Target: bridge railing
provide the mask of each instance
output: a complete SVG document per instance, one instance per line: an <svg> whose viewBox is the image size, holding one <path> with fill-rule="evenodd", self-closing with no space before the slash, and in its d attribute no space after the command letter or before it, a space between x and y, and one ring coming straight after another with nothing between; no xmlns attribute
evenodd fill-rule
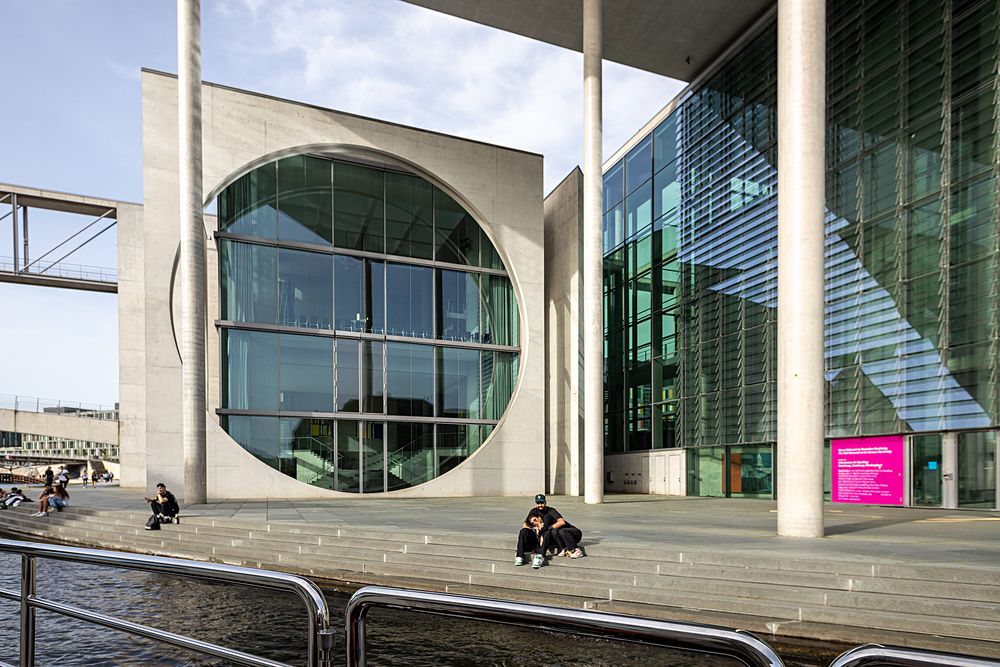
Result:
<svg viewBox="0 0 1000 667"><path fill-rule="evenodd" d="M8 409L18 411L53 414L57 415L84 418L110 420L117 420L119 416L118 408L114 406L43 398L4 394L0 394L0 409Z"/></svg>
<svg viewBox="0 0 1000 667"><path fill-rule="evenodd" d="M118 282L118 269L110 267L102 267L70 263L61 261L57 262L51 262L43 260L33 263L27 271L19 267L15 267L14 258L10 256L0 256L0 272L13 273L25 273L29 275L41 275L53 277L114 284Z"/></svg>

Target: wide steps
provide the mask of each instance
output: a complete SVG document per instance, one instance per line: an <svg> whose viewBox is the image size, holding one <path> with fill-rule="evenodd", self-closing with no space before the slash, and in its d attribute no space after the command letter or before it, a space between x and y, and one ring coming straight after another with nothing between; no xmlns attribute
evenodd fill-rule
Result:
<svg viewBox="0 0 1000 667"><path fill-rule="evenodd" d="M681 610L684 614L755 619L744 627L811 627L840 627L980 640L1000 644L1000 571L986 567L953 568L891 562L841 562L818 558L780 558L736 551L695 552L584 544L587 559L553 558L540 570L512 565L514 536L466 536L457 532L427 535L414 532L372 531L352 526L233 522L211 517L183 517L182 524L165 524L159 532L142 529L149 513L96 511L75 508L44 518L32 518L27 506L17 510L0 512L0 528L30 537L275 569L351 583L398 583L434 590L503 592L501 597L546 600L577 600L584 604Z"/></svg>

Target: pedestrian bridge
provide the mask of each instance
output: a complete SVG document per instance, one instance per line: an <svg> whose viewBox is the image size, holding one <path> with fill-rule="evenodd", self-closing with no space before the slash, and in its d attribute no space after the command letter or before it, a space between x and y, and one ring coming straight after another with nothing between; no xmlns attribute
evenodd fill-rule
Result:
<svg viewBox="0 0 1000 667"><path fill-rule="evenodd" d="M117 419L117 411L113 409L99 410L85 410L62 406L39 409L37 400L34 404L24 404L23 398L0 405L0 430L15 433L30 434L107 444L117 446L119 442L119 423Z"/></svg>

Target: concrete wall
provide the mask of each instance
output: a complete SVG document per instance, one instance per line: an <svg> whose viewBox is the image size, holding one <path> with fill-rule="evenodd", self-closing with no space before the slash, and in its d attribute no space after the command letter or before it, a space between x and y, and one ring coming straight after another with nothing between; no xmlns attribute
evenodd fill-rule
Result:
<svg viewBox="0 0 1000 667"><path fill-rule="evenodd" d="M544 259L542 209L542 157L212 85L203 86L204 191L211 195L249 169L282 156L306 151L390 157L398 164L407 165L456 196L485 228L506 263L518 296L522 330L518 385L508 410L489 440L471 458L450 473L420 486L383 495L401 496L531 495L544 487ZM142 77L145 214L144 218L145 374L146 421L144 450L147 480L154 478L183 493L183 468L180 437L180 359L174 340L171 301L172 271L178 246L177 85L175 77L146 71ZM208 490L211 498L354 496L315 488L283 475L260 462L223 433L213 413L208 424ZM218 332L211 323L218 318L217 274L210 251L208 357L210 413L218 406ZM135 440L128 447L141 447Z"/></svg>
<svg viewBox="0 0 1000 667"><path fill-rule="evenodd" d="M685 450L677 448L613 454L605 456L604 461L606 478L605 487L609 493L627 493L673 495L686 495L686 465Z"/></svg>
<svg viewBox="0 0 1000 667"><path fill-rule="evenodd" d="M582 379L581 311L582 203L582 172L577 167L551 192L544 202L546 341L546 416L547 488L550 493L580 495L583 491L583 463L582 410L580 386Z"/></svg>
<svg viewBox="0 0 1000 667"><path fill-rule="evenodd" d="M118 283L119 369L119 430L120 434L119 457L121 468L127 473L121 481L123 486L146 487L145 439L146 435L145 292L143 207L120 204L118 208L117 237L119 274Z"/></svg>

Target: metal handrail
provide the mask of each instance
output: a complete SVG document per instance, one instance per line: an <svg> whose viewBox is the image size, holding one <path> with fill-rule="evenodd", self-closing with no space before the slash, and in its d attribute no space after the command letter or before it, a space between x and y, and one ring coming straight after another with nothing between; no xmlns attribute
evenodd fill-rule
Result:
<svg viewBox="0 0 1000 667"><path fill-rule="evenodd" d="M611 639L675 649L722 655L735 659L750 667L784 667L781 659L770 646L749 632L698 624L672 622L585 610L564 608L451 594L373 586L360 589L351 598L345 611L347 667L366 667L366 617L372 607L382 607L528 627L536 629Z"/></svg>
<svg viewBox="0 0 1000 667"><path fill-rule="evenodd" d="M871 644L852 649L842 654L831 663L830 667L1000 667L1000 662L951 653L943 653L899 647Z"/></svg>
<svg viewBox="0 0 1000 667"><path fill-rule="evenodd" d="M0 589L0 597L20 603L20 667L32 667L35 663L35 610L40 609L143 637L199 653L254 667L288 667L287 665L237 650L148 626L119 619L64 603L38 597L35 586L36 558L43 558L190 577L212 581L232 583L293 593L299 597L308 609L307 664L311 667L330 667L334 631L330 628L328 603L320 589L304 577L272 571L154 556L0 539L0 552L21 554L21 591Z"/></svg>

